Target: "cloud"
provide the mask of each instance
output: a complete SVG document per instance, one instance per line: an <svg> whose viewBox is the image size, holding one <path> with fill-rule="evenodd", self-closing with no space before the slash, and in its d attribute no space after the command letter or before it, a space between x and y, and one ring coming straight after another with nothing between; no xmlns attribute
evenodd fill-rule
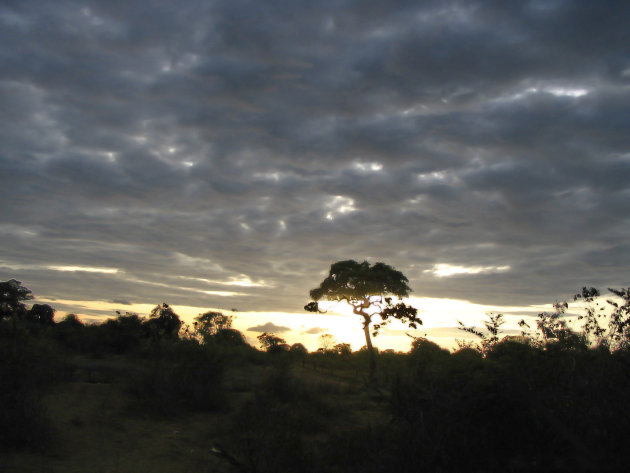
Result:
<svg viewBox="0 0 630 473"><path fill-rule="evenodd" d="M302 332L304 334L320 334L328 331L328 329L317 327L313 327L309 329Z"/></svg>
<svg viewBox="0 0 630 473"><path fill-rule="evenodd" d="M584 285L624 286L629 263L630 199L629 74L630 8L617 2L399 2L387 6L371 1L268 3L188 0L147 10L143 2L34 2L0 5L0 106L5 113L0 117L0 244L4 251L0 279L19 278L38 294L65 299L115 300L121 294L135 301L219 307L227 302L243 311L298 311L331 263L348 258L383 261L404 272L417 296L454 297L487 304L527 304L560 300Z"/></svg>
<svg viewBox="0 0 630 473"><path fill-rule="evenodd" d="M286 332L292 330L288 327L275 325L275 324L271 322L267 322L267 323L260 325L247 328L247 331L259 332L280 333Z"/></svg>
<svg viewBox="0 0 630 473"><path fill-rule="evenodd" d="M110 301L115 304L129 305L133 304L132 303L126 300L122 299L117 299Z"/></svg>

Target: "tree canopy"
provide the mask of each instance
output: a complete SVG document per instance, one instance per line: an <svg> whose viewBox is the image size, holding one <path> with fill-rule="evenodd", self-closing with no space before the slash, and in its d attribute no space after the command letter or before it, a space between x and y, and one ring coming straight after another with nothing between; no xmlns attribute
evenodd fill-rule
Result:
<svg viewBox="0 0 630 473"><path fill-rule="evenodd" d="M370 356L370 377L374 378L375 366L375 357L370 335L377 336L380 329L392 319L397 319L413 328L423 323L417 316L417 309L399 300L410 295L411 289L408 284L409 280L403 273L384 263L378 262L372 265L366 261L359 263L354 260L343 260L331 265L329 274L318 287L310 291L310 295L313 300L304 307L309 312L321 312L318 301L323 300L345 302L351 306L354 314L360 315L363 319L363 327Z"/></svg>
<svg viewBox="0 0 630 473"><path fill-rule="evenodd" d="M179 317L168 304L162 303L151 310L150 318L146 323L152 332L153 336L159 339L163 336L167 338L177 338L182 323Z"/></svg>
<svg viewBox="0 0 630 473"><path fill-rule="evenodd" d="M224 330L231 329L233 317L219 312L213 311L209 311L196 317L194 323L195 331L201 338L204 343L209 343L210 340Z"/></svg>
<svg viewBox="0 0 630 473"><path fill-rule="evenodd" d="M259 341L261 347L266 351L270 353L276 353L284 351L287 351L291 348L286 344L286 340L272 333L265 332L260 335L257 338Z"/></svg>
<svg viewBox="0 0 630 473"><path fill-rule="evenodd" d="M7 280L9 281L0 282L0 320L11 315L20 314L25 311L25 306L21 301L31 300L34 298L31 290L23 286L21 282L14 279Z"/></svg>

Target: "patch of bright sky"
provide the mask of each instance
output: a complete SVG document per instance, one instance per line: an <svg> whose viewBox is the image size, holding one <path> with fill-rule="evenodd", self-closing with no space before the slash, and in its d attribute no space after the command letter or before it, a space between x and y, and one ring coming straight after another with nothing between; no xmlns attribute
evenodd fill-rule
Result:
<svg viewBox="0 0 630 473"><path fill-rule="evenodd" d="M510 102L524 99L532 95L540 93L547 93L557 97L579 98L590 93L590 89L582 87L558 86L544 86L540 87L529 87L523 90L510 95L500 97L496 100L500 102Z"/></svg>
<svg viewBox="0 0 630 473"><path fill-rule="evenodd" d="M424 270L425 273L431 273L438 277L448 277L458 275L471 274L490 273L503 272L508 271L512 268L508 265L502 266L473 266L469 267L463 266L440 263L434 265L432 269Z"/></svg>
<svg viewBox="0 0 630 473"><path fill-rule="evenodd" d="M269 181L276 182L280 182L280 181L289 177L289 173L278 171L273 171L269 172L262 172L254 173L253 176L254 178Z"/></svg>
<svg viewBox="0 0 630 473"><path fill-rule="evenodd" d="M64 272L87 272L91 273L114 274L121 273L121 269L115 268L84 266L60 265L47 265L25 264L16 264L4 261L0 261L0 265L14 270L46 270Z"/></svg>
<svg viewBox="0 0 630 473"><path fill-rule="evenodd" d="M238 276L230 277L226 280L214 280L203 278L199 278L182 276L178 277L181 279L192 280L206 283L210 284L214 284L231 286L252 287L273 287L273 285L266 283L264 280L254 281L248 276L244 274Z"/></svg>
<svg viewBox="0 0 630 473"><path fill-rule="evenodd" d="M354 200L348 197L340 196L335 196L330 198L326 206L329 210L326 215L327 220L334 220L335 216L339 214L344 214L356 211L357 210L354 206L355 202Z"/></svg>
<svg viewBox="0 0 630 473"><path fill-rule="evenodd" d="M134 283L138 283L153 286L168 288L174 290L197 293L202 294L219 296L220 297L233 297L237 296L242 297L246 297L250 295L245 293L232 291L227 291L207 290L196 288L180 286L177 287L170 284L156 282L137 279L128 278L127 281Z"/></svg>
<svg viewBox="0 0 630 473"><path fill-rule="evenodd" d="M0 233L19 236L24 237L29 237L36 236L39 234L31 228L13 224L5 223L7 224L0 224Z"/></svg>
<svg viewBox="0 0 630 473"><path fill-rule="evenodd" d="M433 171L435 172L417 174L417 179L421 182L441 182L445 181L448 177L448 173L445 171Z"/></svg>
<svg viewBox="0 0 630 473"><path fill-rule="evenodd" d="M190 256L179 252L174 253L177 265L180 265L194 267L203 267L213 271L218 271L223 272L224 270L220 265L206 258L202 258Z"/></svg>
<svg viewBox="0 0 630 473"><path fill-rule="evenodd" d="M121 272L116 268L95 267L83 266L72 266L61 265L57 266L48 266L45 268L56 271L67 272L91 272L96 273L113 274Z"/></svg>
<svg viewBox="0 0 630 473"><path fill-rule="evenodd" d="M378 172L383 170L383 164L382 164L378 162L354 162L353 167L362 172Z"/></svg>

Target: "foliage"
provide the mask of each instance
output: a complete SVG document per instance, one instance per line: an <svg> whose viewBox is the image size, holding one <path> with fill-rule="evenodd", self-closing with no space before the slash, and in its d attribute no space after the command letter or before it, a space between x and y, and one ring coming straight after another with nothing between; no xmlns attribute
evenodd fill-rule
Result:
<svg viewBox="0 0 630 473"><path fill-rule="evenodd" d="M595 288L589 288L583 287L581 293L574 295L574 301L582 301L586 303L586 314L578 317L579 320L584 320L583 330L586 337L594 341L595 345L605 345L614 350L630 347L630 288L618 290L611 288L607 289L619 300L606 299L607 306L601 305L596 299L601 293ZM608 321L607 327L600 322ZM610 311L606 311L607 307Z"/></svg>
<svg viewBox="0 0 630 473"><path fill-rule="evenodd" d="M213 336L213 340L217 345L232 346L241 346L246 345L245 339L242 333L236 329L230 328L222 328Z"/></svg>
<svg viewBox="0 0 630 473"><path fill-rule="evenodd" d="M335 345L336 341L335 337L332 334L328 333L322 333L318 338L319 342L319 346L323 351L327 351L329 350Z"/></svg>
<svg viewBox="0 0 630 473"><path fill-rule="evenodd" d="M162 338L176 338L182 323L179 317L168 304L162 303L152 309L149 321L143 322L153 340L159 340Z"/></svg>
<svg viewBox="0 0 630 473"><path fill-rule="evenodd" d="M305 355L309 352L308 351L305 346L301 343L294 343L290 348L290 353L295 354L301 356Z"/></svg>
<svg viewBox="0 0 630 473"><path fill-rule="evenodd" d="M217 447L218 453L230 461L237 471L264 473L281 472L304 472L329 471L330 466L318 461L317 451L309 445L308 439L317 434L326 433L340 413L324 400L314 385L305 382L294 374L288 364L275 364L256 388L253 398L244 403L234 414L231 421L232 428Z"/></svg>
<svg viewBox="0 0 630 473"><path fill-rule="evenodd" d="M608 355L594 351L562 350L560 344L553 342L551 350L505 339L488 348L485 359L475 351L465 349L453 355L433 358L429 364L418 359L417 369L409 372L395 383L392 399L396 437L408 439L406 446L414 455L404 454L393 461L392 469L398 471L537 471L540 465L555 465L558 470L605 469L619 461L601 453L623 450L623 432L630 424L613 392L630 386L626 368ZM396 449L395 445L388 444L385 449ZM612 392L607 386L618 386Z"/></svg>
<svg viewBox="0 0 630 473"><path fill-rule="evenodd" d="M196 336L198 336L203 343L210 343L213 337L218 334L222 330L231 329L233 317L216 311L209 311L196 317L195 317L193 325Z"/></svg>
<svg viewBox="0 0 630 473"><path fill-rule="evenodd" d="M334 345L333 349L335 353L341 356L348 356L352 353L351 349L351 345L348 343L339 343L335 345Z"/></svg>
<svg viewBox="0 0 630 473"><path fill-rule="evenodd" d="M441 347L437 344L425 338L421 337L414 337L411 347L410 354L414 357L423 357L432 359L436 357L449 356L449 351Z"/></svg>
<svg viewBox="0 0 630 473"><path fill-rule="evenodd" d="M538 314L536 322L536 332L532 333L529 325L523 318L518 324L521 328L521 336L530 341L530 343L539 346L543 346L551 342L560 341L565 340L575 335L569 327L564 317L569 305L565 302L561 303L557 302L553 304L554 312L543 312Z"/></svg>
<svg viewBox="0 0 630 473"><path fill-rule="evenodd" d="M461 321L458 321L459 329L477 336L482 340L478 348L481 353L485 355L500 339L499 332L500 334L500 328L505 322L502 314L488 313L488 320L483 323L487 332L487 334L474 327L465 326Z"/></svg>
<svg viewBox="0 0 630 473"><path fill-rule="evenodd" d="M38 450L47 446L53 440L53 433L43 400L44 396L49 393L53 383L66 376L66 369L54 345L46 334L42 334L28 330L18 324L0 321L0 450L31 449Z"/></svg>
<svg viewBox="0 0 630 473"><path fill-rule="evenodd" d="M366 261L359 263L353 260L338 261L331 265L329 274L318 287L310 291L310 295L313 300L304 307L306 311L315 312L319 311L318 300L343 301L350 305L353 309L353 313L362 317L363 327L367 346L370 353L370 378L374 378L375 368L375 358L370 335L377 336L379 330L393 319L397 319L415 329L422 322L417 316L417 309L402 302L396 302L390 295L399 299L408 296L411 290L408 284L408 279L400 272L388 265L378 262L372 265ZM380 320L375 323L375 317Z"/></svg>
<svg viewBox="0 0 630 473"><path fill-rule="evenodd" d="M167 346L149 364L144 366L129 379L129 391L137 400L136 405L141 411L171 416L187 411L205 411L218 409L224 405L225 401L223 386L225 363L220 353L214 350L208 350L194 342L182 340L175 344Z"/></svg>
<svg viewBox="0 0 630 473"><path fill-rule="evenodd" d="M608 290L621 299L621 304L610 299L606 302L614 308L609 317L609 338L612 346L616 348L630 348L630 288L618 290L610 288Z"/></svg>
<svg viewBox="0 0 630 473"><path fill-rule="evenodd" d="M284 339L272 333L265 332L260 335L256 338L260 341L259 342L262 349L270 353L279 353L285 351L289 351L289 348Z"/></svg>
<svg viewBox="0 0 630 473"><path fill-rule="evenodd" d="M47 304L34 304L26 313L26 318L30 321L38 325L43 326L50 326L54 325L54 317L55 309Z"/></svg>
<svg viewBox="0 0 630 473"><path fill-rule="evenodd" d="M24 301L34 299L31 290L21 285L22 283L14 279L7 280L9 281L0 282L0 321L3 319L12 315L21 316L26 311L25 306L22 302Z"/></svg>

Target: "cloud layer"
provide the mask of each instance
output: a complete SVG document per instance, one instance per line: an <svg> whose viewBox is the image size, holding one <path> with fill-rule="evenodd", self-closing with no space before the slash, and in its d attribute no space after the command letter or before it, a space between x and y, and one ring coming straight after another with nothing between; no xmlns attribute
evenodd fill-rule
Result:
<svg viewBox="0 0 630 473"><path fill-rule="evenodd" d="M413 2L329 1L184 1L151 5L138 1L33 1L0 5L0 277L22 279L36 294L65 299L120 300L259 310L299 311L333 261L352 258L386 262L406 273L417 296L456 298L489 304L550 302L577 291L583 285L629 285L630 183L630 8L624 1Z"/></svg>

